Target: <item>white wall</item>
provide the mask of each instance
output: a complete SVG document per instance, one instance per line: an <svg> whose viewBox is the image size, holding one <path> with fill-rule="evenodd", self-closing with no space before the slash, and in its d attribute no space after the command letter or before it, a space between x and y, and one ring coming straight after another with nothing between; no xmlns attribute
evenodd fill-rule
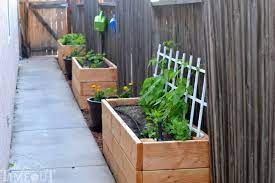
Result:
<svg viewBox="0 0 275 183"><path fill-rule="evenodd" d="M11 134L11 125L13 119L14 101L15 92L16 86L17 72L19 56L18 43L18 15L17 0L0 0L0 170L7 168L8 164ZM8 12L8 7L10 8ZM8 5L9 1L9 7Z"/></svg>

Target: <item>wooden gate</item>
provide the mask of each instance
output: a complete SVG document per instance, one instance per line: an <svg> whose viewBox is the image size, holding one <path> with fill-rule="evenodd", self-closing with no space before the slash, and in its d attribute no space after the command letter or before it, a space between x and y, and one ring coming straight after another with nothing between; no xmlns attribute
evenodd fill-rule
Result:
<svg viewBox="0 0 275 183"><path fill-rule="evenodd" d="M57 39L63 35L68 33L67 14L67 10L68 4L64 1L26 1L28 0L20 2L20 16L21 28L23 47L25 47L27 51L29 56L38 55L55 55L57 50Z"/></svg>

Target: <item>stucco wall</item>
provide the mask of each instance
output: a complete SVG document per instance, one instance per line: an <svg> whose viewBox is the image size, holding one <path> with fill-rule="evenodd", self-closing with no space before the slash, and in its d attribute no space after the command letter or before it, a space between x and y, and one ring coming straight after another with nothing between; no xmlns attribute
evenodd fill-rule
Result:
<svg viewBox="0 0 275 183"><path fill-rule="evenodd" d="M16 85L17 72L19 56L18 43L18 27L17 0L0 0L0 171L6 168L8 164L11 134L11 129L13 117L14 104L14 100Z"/></svg>

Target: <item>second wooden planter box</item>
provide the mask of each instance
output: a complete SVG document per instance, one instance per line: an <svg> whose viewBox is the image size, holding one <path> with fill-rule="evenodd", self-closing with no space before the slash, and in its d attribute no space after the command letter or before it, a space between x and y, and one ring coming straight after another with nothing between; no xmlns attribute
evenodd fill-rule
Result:
<svg viewBox="0 0 275 183"><path fill-rule="evenodd" d="M86 50L85 45L64 45L59 42L61 41L58 41L58 62L61 69L65 74L65 69L64 58L71 55L72 51L75 50L80 51L84 51Z"/></svg>
<svg viewBox="0 0 275 183"><path fill-rule="evenodd" d="M116 106L122 106L137 105L139 99L112 99L108 100L103 100L102 105L103 141L103 151L106 159L118 183L170 183L174 182L193 183L210 183L209 166L209 144L208 137L205 133L205 138L186 141L180 141L158 142L150 140L145 140L139 139L127 125L113 108Z"/></svg>
<svg viewBox="0 0 275 183"><path fill-rule="evenodd" d="M101 87L101 89L110 88L118 89L117 88L117 82L118 76L117 69L116 65L111 62L105 58L104 59L105 63L110 67L106 68L84 68L80 65L76 59L77 58L73 58L72 67L72 88L77 101L81 109L88 109L87 98L94 96L94 92L91 86L94 84Z"/></svg>

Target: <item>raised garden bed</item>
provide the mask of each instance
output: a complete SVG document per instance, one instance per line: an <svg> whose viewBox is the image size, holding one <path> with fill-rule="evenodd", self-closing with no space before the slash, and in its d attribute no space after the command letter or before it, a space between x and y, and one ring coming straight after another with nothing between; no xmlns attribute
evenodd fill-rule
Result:
<svg viewBox="0 0 275 183"><path fill-rule="evenodd" d="M205 133L203 138L193 138L192 140L184 141L166 141L158 142L151 139L140 139L129 126L131 126L124 121L115 108L125 106L138 106L138 98L130 99L113 99L103 100L102 105L103 144L103 152L108 163L117 181L123 183L158 183L181 182L204 183L210 183L209 166L209 142L208 137Z"/></svg>
<svg viewBox="0 0 275 183"><path fill-rule="evenodd" d="M117 88L117 82L118 76L117 69L116 65L112 63L112 62L105 58L104 59L104 63L108 66L105 68L84 68L80 65L76 59L77 58L73 58L72 67L72 86L73 92L79 105L81 109L88 109L87 98L88 98L94 95L94 91L91 86L96 85L101 87L101 89L108 88Z"/></svg>
<svg viewBox="0 0 275 183"><path fill-rule="evenodd" d="M84 51L86 50L86 46L84 45L63 45L59 40L58 43L58 62L61 69L65 74L65 69L64 58L65 58L71 54L73 50L80 51Z"/></svg>

